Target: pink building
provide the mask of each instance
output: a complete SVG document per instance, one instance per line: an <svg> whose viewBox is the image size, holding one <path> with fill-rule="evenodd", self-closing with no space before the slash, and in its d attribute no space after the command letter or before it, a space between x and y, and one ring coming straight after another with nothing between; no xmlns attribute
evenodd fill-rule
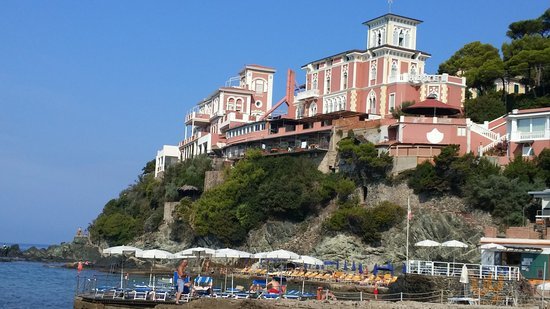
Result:
<svg viewBox="0 0 550 309"><path fill-rule="evenodd" d="M321 159L320 170L327 171L335 166L337 159L337 141L351 129L379 147L380 151L387 151L396 158L395 172L414 167L419 163L438 154L443 147L453 144L460 145L461 154L471 152L477 155L492 153L497 145L509 143L509 153L500 154L499 163L506 163L513 154L533 155L550 146L550 108L533 110L517 111L481 125L455 114L462 111L465 92L465 78L444 75L427 75L424 70L426 60L431 55L416 49L417 26L422 21L393 14L387 14L363 23L369 27L367 49L347 51L311 62L301 67L306 71L305 85L296 88L294 72L288 71L286 96L272 105L272 94L274 69L257 65L247 65L236 78L201 102L186 116L186 136L179 146L183 160L203 153L232 159L240 158L248 148L260 148L267 155L306 153ZM393 118L392 111L400 107L404 101L417 101L414 107L420 115ZM280 107L286 107L286 114L278 114Z"/></svg>
<svg viewBox="0 0 550 309"><path fill-rule="evenodd" d="M369 114L370 118L391 117L391 110L399 108L404 101L422 101L429 97L433 97L446 104L461 108L465 95L465 78L444 75L430 75L425 73L425 62L431 55L416 48L417 27L422 21L393 14L387 14L363 23L369 28L366 50L351 50L343 52L308 63L302 67L306 72L305 90L297 94L288 113L296 118L309 117L319 114L326 114L344 110Z"/></svg>
<svg viewBox="0 0 550 309"><path fill-rule="evenodd" d="M185 139L178 145L184 159L203 154L219 153L226 145L224 129L258 120L272 107L273 77L275 70L271 68L258 65L248 65L240 72L238 77L232 78L226 83L226 87L221 87L208 97L199 103L185 116ZM187 132L189 127L191 132Z"/></svg>

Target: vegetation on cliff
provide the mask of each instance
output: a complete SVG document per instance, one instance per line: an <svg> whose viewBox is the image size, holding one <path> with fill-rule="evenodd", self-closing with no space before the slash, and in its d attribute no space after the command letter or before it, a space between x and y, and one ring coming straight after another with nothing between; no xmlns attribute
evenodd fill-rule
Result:
<svg viewBox="0 0 550 309"><path fill-rule="evenodd" d="M103 211L92 223L89 228L92 241L104 240L110 245L116 245L125 244L141 234L156 231L163 218L162 207L165 201L179 201L178 188L185 184L193 185L200 189L203 188L205 171L211 170L211 160L206 157L198 157L169 167L161 179L154 178L154 160L147 163L135 183L131 185L120 193L118 198L110 200L104 207Z"/></svg>
<svg viewBox="0 0 550 309"><path fill-rule="evenodd" d="M536 208L533 204L524 209L525 205L529 205L531 198L527 193L528 191L544 189L545 185L550 185L550 148L546 148L532 161L520 157L516 158L502 170L485 158L480 158L469 154L458 156L458 146L452 145L443 149L440 155L434 157L434 163L426 161L408 174L408 185L418 194L422 194L429 197L440 196L447 194L465 198L472 207L491 213L495 219L506 225L523 224L523 211L527 212L525 216L534 217Z"/></svg>
<svg viewBox="0 0 550 309"><path fill-rule="evenodd" d="M185 207L179 207L180 216L188 220L194 232L199 236L213 236L227 245L236 245L243 241L250 230L271 219L279 219L300 221L339 194L348 194L353 188L346 180L334 175L326 175L319 172L312 162L306 158L284 157L263 157L258 150L247 151L246 158L236 163L234 167L227 170L224 183L204 193L196 202L182 201Z"/></svg>

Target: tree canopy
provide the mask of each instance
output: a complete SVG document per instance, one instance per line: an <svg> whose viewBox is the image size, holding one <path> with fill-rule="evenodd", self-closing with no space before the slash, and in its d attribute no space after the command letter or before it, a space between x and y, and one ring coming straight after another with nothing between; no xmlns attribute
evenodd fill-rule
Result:
<svg viewBox="0 0 550 309"><path fill-rule="evenodd" d="M494 81L498 78L504 77L504 65L500 57L498 49L489 44L484 44L478 41L467 44L459 50L439 66L438 74L447 73L453 75L457 75L466 77L466 83L469 88L475 88L481 93L494 88Z"/></svg>

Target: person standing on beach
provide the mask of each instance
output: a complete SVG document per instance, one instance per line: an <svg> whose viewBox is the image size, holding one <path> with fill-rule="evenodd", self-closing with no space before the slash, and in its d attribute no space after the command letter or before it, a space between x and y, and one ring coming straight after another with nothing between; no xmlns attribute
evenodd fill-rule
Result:
<svg viewBox="0 0 550 309"><path fill-rule="evenodd" d="M188 284L188 278L186 273L186 269L188 264L188 261L184 259L185 260L181 260L178 264L177 271L178 276L177 283L176 304L179 304L179 301L181 296L184 291L184 287Z"/></svg>

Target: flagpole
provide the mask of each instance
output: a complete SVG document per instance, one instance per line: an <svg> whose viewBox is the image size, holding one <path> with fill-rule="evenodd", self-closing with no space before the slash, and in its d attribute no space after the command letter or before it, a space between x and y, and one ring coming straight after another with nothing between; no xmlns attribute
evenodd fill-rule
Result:
<svg viewBox="0 0 550 309"><path fill-rule="evenodd" d="M409 264L409 236L410 222L411 216L410 201L410 197L408 197L407 204L407 219L406 238L406 272L408 272Z"/></svg>

